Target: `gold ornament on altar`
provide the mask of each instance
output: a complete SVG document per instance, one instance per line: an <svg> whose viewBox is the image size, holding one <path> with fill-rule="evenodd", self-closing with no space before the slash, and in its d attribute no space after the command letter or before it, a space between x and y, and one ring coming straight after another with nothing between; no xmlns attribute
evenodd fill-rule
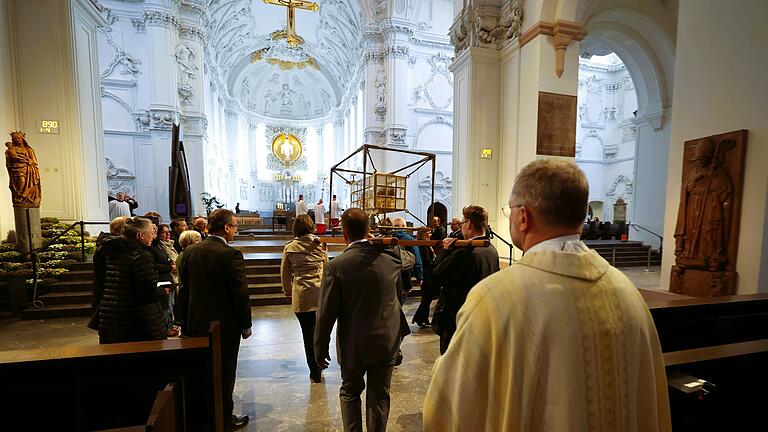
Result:
<svg viewBox="0 0 768 432"><path fill-rule="evenodd" d="M304 50L304 39L295 32L295 8L316 12L320 9L318 3L301 0L263 0L265 4L287 7L287 23L285 29L272 32L269 46L257 50L251 54L251 63L264 60L273 65L278 66L283 70L302 69L309 67L319 70L319 65L316 60Z"/></svg>
<svg viewBox="0 0 768 432"><path fill-rule="evenodd" d="M301 157L303 150L300 140L294 135L285 133L282 133L274 138L272 142L272 152L275 158L277 159L287 166L291 165Z"/></svg>

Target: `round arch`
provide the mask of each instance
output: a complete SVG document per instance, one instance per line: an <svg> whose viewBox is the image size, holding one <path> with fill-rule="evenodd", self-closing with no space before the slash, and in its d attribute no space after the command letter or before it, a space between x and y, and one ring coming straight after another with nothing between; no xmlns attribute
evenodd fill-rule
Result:
<svg viewBox="0 0 768 432"><path fill-rule="evenodd" d="M604 53L615 52L626 66L635 86L638 100L638 118L647 119L654 124L655 129L661 128L664 111L670 108L672 101L672 81L674 70L674 48L661 27L651 18L633 9L616 8L603 11L590 18L586 25L588 34L581 44L581 53Z"/></svg>

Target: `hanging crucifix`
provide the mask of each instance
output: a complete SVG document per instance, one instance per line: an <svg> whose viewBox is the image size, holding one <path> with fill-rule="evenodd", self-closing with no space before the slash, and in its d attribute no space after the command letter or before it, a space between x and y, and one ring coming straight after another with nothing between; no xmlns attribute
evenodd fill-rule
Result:
<svg viewBox="0 0 768 432"><path fill-rule="evenodd" d="M303 39L296 34L295 27L295 9L309 10L315 12L319 11L319 6L317 3L303 0L262 0L267 4L282 6L287 8L287 22L285 31L280 33L280 37L284 37L291 47L295 47L303 43Z"/></svg>

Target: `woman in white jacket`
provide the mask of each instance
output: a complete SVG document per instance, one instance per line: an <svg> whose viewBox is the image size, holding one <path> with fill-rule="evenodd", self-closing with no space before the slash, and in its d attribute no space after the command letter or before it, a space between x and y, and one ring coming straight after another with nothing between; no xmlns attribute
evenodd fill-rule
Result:
<svg viewBox="0 0 768 432"><path fill-rule="evenodd" d="M327 261L327 253L324 247L313 234L315 228L311 219L307 214L297 216L293 224L294 240L285 245L282 257L281 268L281 280L284 294L292 299L292 310L296 315L301 327L307 363L310 370L310 379L315 383L321 382L321 369L316 365L314 350L314 340L315 319L324 265Z"/></svg>

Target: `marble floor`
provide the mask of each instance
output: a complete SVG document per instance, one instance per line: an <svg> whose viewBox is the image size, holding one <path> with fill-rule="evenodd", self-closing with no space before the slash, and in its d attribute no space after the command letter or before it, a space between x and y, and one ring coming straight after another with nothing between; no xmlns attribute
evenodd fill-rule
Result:
<svg viewBox="0 0 768 432"><path fill-rule="evenodd" d="M339 367L335 360L335 347L330 347L334 360L324 374L324 383L310 384L303 348L300 327L288 305L253 308L253 336L241 343L235 392L235 412L252 417L247 431L338 431L342 425L337 392L341 382ZM393 373L391 407L388 431L422 431L422 404L429 382L432 366L439 353L439 338L430 330L411 325L412 335L405 338L402 348L404 361ZM0 351L50 347L98 344L97 334L86 327L88 318L64 318L42 321L21 321L14 319L0 320ZM640 288L653 288L659 286L659 275L657 267L655 273L644 272L639 268L625 272ZM418 300L410 299L403 309L410 320L418 304Z"/></svg>

